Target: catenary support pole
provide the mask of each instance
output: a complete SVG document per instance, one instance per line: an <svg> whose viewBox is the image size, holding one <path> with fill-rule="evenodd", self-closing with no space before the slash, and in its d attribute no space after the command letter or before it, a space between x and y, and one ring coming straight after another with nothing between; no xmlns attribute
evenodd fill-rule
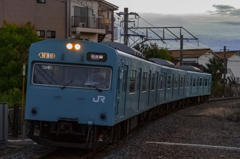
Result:
<svg viewBox="0 0 240 159"><path fill-rule="evenodd" d="M128 8L124 8L124 45L128 45Z"/></svg>
<svg viewBox="0 0 240 159"><path fill-rule="evenodd" d="M224 46L224 74L223 87L223 94L225 98L226 96L226 80L227 66L226 53L226 46Z"/></svg>
<svg viewBox="0 0 240 159"><path fill-rule="evenodd" d="M180 38L180 66L183 65L183 35L181 35Z"/></svg>

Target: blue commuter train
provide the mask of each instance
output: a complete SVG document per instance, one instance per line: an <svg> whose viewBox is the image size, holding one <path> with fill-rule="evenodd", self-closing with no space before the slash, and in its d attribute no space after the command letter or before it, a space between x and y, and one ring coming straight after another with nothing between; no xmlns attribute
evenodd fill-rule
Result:
<svg viewBox="0 0 240 159"><path fill-rule="evenodd" d="M208 99L210 94L211 82L211 74L189 71L168 67L143 59L143 55L136 51L131 54L127 51L122 50L103 43L97 43L72 39L67 40L47 40L35 43L30 47L28 69L27 90L25 114L25 118L27 122L27 133L28 137L40 144L69 147L88 148L95 148L118 139L122 136L129 133L142 122L149 120L154 116L187 106L191 102L202 102ZM131 49L125 46L125 50Z"/></svg>

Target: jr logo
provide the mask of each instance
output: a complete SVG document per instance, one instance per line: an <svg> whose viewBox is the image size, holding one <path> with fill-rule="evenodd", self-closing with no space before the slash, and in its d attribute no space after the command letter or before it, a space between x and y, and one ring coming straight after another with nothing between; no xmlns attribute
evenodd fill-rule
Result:
<svg viewBox="0 0 240 159"><path fill-rule="evenodd" d="M97 99L93 98L93 102L99 102L100 99L102 103L106 103L104 102L105 100L105 96L98 96Z"/></svg>

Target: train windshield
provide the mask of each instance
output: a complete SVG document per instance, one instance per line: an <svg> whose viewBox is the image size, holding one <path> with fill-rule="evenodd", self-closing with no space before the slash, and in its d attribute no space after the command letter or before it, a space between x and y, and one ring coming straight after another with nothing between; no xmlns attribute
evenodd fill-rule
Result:
<svg viewBox="0 0 240 159"><path fill-rule="evenodd" d="M33 73L32 82L37 85L53 86L62 87L62 88L67 87L76 87L90 89L106 90L110 89L111 79L111 70L110 68L102 67L94 67L62 65L48 64L35 64L33 69Z"/></svg>

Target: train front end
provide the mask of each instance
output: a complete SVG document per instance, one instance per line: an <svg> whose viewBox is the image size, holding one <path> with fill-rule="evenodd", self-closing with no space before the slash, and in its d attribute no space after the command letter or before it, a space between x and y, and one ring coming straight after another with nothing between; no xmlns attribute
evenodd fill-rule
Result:
<svg viewBox="0 0 240 159"><path fill-rule="evenodd" d="M116 93L116 81L117 75L116 70L117 52L113 49L107 46L92 42L73 40L47 40L33 44L30 49L29 55L28 72L25 117L27 125L27 135L37 143L46 145L70 147L89 148L98 147L106 142L109 142L108 133L109 135L114 122L114 109Z"/></svg>

